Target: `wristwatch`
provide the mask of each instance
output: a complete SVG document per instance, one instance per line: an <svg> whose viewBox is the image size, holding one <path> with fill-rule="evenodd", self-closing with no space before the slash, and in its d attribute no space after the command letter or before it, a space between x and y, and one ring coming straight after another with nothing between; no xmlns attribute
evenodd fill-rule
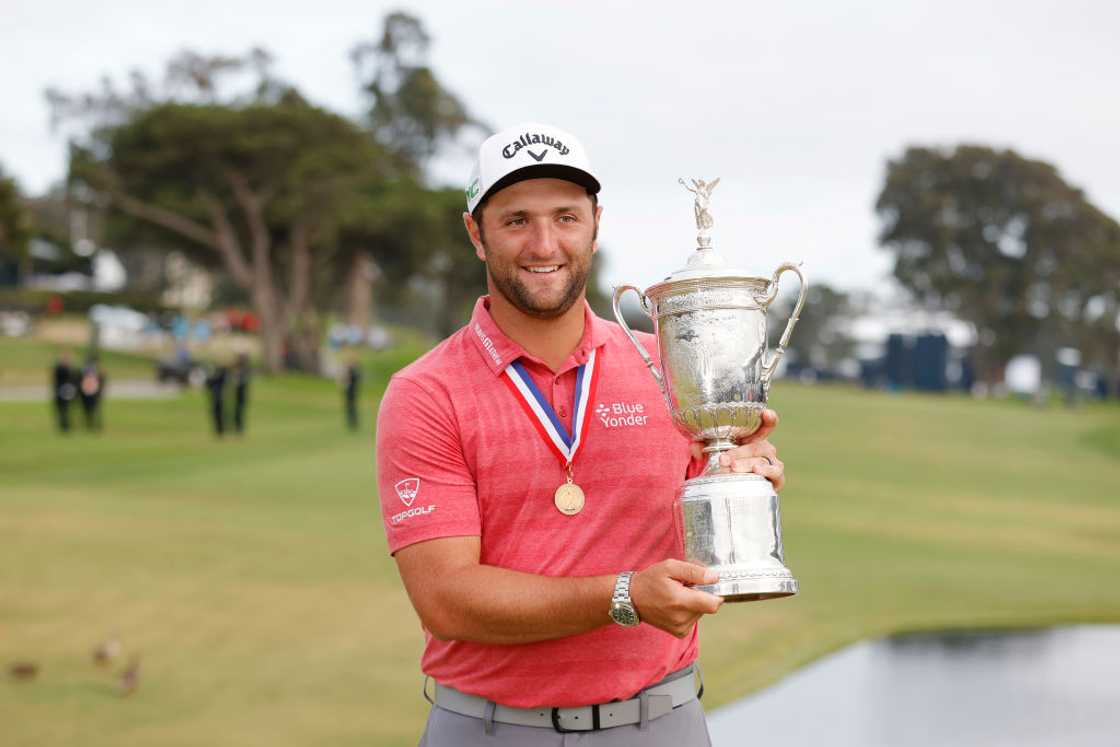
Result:
<svg viewBox="0 0 1120 747"><path fill-rule="evenodd" d="M639 625L640 619L630 597L630 581L635 572L628 571L618 574L611 602L611 608L609 614L612 620L623 627L633 627Z"/></svg>

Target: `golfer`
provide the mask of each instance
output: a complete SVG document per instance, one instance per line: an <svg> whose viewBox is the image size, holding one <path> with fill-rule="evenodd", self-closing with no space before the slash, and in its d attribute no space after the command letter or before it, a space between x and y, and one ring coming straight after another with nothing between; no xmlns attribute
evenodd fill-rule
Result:
<svg viewBox="0 0 1120 747"><path fill-rule="evenodd" d="M570 134L550 125L529 123L500 132L483 142L466 193L465 226L478 257L486 266L489 294L477 300L470 323L392 378L379 411L377 446L381 507L390 550L424 630L425 694L434 702L420 745L708 745L709 738L697 691L698 619L719 609L722 599L689 586L716 581L715 573L683 561L682 531L673 508L681 481L702 471L701 451L674 428L656 383L619 326L596 317L585 301L585 288L597 244L600 183L582 145ZM761 428L749 441L722 456L726 469L761 474L780 489L785 470L768 438L778 419L766 410ZM648 350L657 350L652 337L642 336Z"/></svg>

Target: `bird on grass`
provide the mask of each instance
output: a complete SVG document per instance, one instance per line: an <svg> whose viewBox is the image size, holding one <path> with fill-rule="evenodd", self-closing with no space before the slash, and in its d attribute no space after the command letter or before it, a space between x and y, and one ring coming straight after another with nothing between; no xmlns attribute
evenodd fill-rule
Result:
<svg viewBox="0 0 1120 747"><path fill-rule="evenodd" d="M9 668L9 673L15 680L28 680L32 679L37 675L39 668L36 663L28 661L14 662Z"/></svg>
<svg viewBox="0 0 1120 747"><path fill-rule="evenodd" d="M116 638L112 638L101 643L94 648L92 656L95 664L101 667L105 667L109 665L111 661L119 655L121 651L121 644Z"/></svg>
<svg viewBox="0 0 1120 747"><path fill-rule="evenodd" d="M125 696L131 695L137 689L139 682L140 660L138 656L134 656L131 660L127 668L121 673L119 682L122 695Z"/></svg>

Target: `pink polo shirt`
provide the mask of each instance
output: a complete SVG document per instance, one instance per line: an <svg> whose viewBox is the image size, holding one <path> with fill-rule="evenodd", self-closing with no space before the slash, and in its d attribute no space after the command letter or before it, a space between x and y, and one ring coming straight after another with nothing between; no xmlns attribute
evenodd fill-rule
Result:
<svg viewBox="0 0 1120 747"><path fill-rule="evenodd" d="M470 323L392 378L378 413L377 451L381 508L391 553L419 541L456 536L480 536L482 564L553 577L593 576L641 569L662 559L683 557L682 532L673 504L681 481L700 464L690 460L688 441L673 426L656 383L620 327L596 317L587 306L584 338L556 373L502 334L489 314L487 296L478 300ZM699 652L696 632L681 640L645 624L629 630L609 622L604 607L604 626L583 634L530 644L497 645L437 640L427 633L421 669L443 684L513 707L574 706L626 698L694 660ZM597 390L588 405L589 427L573 465L575 482L586 492L586 506L575 516L565 516L553 505L554 490L565 481L563 468L503 379L506 366L518 359L570 432L577 368L596 350ZM640 335L651 355L658 355L653 336Z"/></svg>

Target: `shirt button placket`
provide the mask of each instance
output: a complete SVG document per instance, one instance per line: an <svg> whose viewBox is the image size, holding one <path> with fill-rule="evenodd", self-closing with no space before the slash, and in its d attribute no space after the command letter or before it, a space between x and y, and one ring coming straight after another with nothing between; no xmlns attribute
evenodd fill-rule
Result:
<svg viewBox="0 0 1120 747"><path fill-rule="evenodd" d="M553 379L553 402L556 403L556 411L559 417L563 418L567 418L567 408L561 397L561 389L559 379L558 377Z"/></svg>

